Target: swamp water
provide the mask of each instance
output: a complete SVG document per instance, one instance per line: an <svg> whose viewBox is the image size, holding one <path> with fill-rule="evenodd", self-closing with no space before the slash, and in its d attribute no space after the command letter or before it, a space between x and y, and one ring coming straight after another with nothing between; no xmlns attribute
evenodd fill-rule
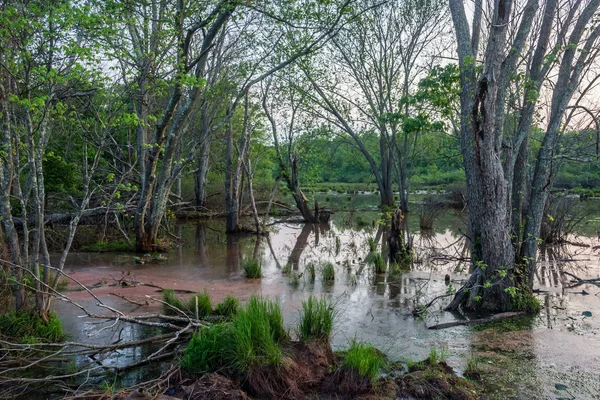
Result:
<svg viewBox="0 0 600 400"><path fill-rule="evenodd" d="M566 272L587 280L600 277L600 243L595 233L600 229L600 219L590 213L567 245L542 249L535 283L543 309L535 318L517 323L501 323L494 326L466 326L430 331L427 326L456 320L456 316L441 310L451 297L438 300L424 317L416 318L411 313L417 304L424 304L447 291L446 274L451 277L450 285L457 290L469 274L469 252L462 233L466 231L465 215L446 210L435 222L433 231L419 232L417 211L409 216L409 227L414 236L415 260L412 270L399 274L376 274L364 260L369 251L368 240L374 238L380 252L386 240L385 230L377 223L379 214L369 201L375 196L348 197L348 209L355 208L357 201L364 211L336 212L328 225L304 225L273 218L270 237L224 234L224 220L181 223L174 228L174 234L181 238L181 246L167 254L168 259L159 263L136 264L131 254L71 253L65 271L85 285L95 287L92 292L107 305L128 313L151 313L159 311L161 294L153 286L117 286L118 280L138 281L168 288L210 293L214 305L229 294L246 301L254 293L277 299L281 304L286 325L294 327L302 302L312 295L329 296L337 305L333 342L334 349L344 349L353 337L370 342L395 361L421 360L434 348L446 354L448 363L460 373L469 362L481 371L488 398L547 399L565 398L600 399L600 287L589 283L570 288L572 278ZM71 340L89 343L110 343L120 340L138 340L153 334L152 328L122 323L101 323L80 317L83 312L72 305L57 301L55 307ZM255 280L243 278L242 264L245 257L255 257L262 261L263 278ZM129 349L103 363L115 365L143 360L143 349ZM94 306L96 302L86 291L68 291L69 298L103 315L109 310ZM329 261L335 265L335 282L323 282L318 266ZM150 367L126 376L131 383L157 373ZM304 268L311 262L317 265L316 281L312 283ZM590 201L583 205L593 210L599 203ZM569 392L557 390L557 385L567 385ZM120 296L139 302L141 306L125 301ZM288 275L282 272L287 264L292 268ZM346 201L347 196L339 196L338 202ZM296 283L291 274L300 276Z"/></svg>

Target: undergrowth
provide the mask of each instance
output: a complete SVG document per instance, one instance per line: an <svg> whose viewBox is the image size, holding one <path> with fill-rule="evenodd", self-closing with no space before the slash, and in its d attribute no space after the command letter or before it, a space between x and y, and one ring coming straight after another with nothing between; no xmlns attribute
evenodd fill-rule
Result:
<svg viewBox="0 0 600 400"><path fill-rule="evenodd" d="M48 315L48 322L46 322L37 314L28 310L22 310L18 311L13 311L0 315L0 332L2 335L16 339L23 343L35 343L40 341L57 342L62 340L64 336L62 325L56 314L51 311Z"/></svg>

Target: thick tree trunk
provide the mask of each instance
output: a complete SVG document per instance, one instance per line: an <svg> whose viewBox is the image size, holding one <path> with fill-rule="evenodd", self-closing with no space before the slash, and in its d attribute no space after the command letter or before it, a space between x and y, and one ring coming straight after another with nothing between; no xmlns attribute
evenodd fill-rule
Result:
<svg viewBox="0 0 600 400"><path fill-rule="evenodd" d="M495 119L497 94L508 22L511 14L511 1L500 0L494 10L493 23L488 40L483 74L477 82L474 63L469 57L473 58L468 24L462 1L451 0L450 4L457 37L461 71L461 145L463 154L467 185L470 230L472 234L474 271L467 283L458 292L448 309L455 310L461 307L471 310L477 309L499 312L509 310L510 296L505 289L514 285L511 269L514 259L510 236L509 215L507 207L507 187L500 159L502 132L498 130Z"/></svg>

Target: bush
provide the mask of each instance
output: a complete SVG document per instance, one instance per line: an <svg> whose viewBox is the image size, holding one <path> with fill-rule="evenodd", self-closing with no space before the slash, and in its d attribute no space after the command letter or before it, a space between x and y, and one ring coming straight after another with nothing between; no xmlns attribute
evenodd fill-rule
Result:
<svg viewBox="0 0 600 400"><path fill-rule="evenodd" d="M234 315L231 322L214 325L203 329L191 339L186 350L181 363L182 367L191 372L201 373L223 371L236 375L242 375L246 373L252 368L259 368L269 366L279 366L282 358L282 352L280 344L287 336L283 324L283 317L278 303L256 296L252 296L249 302Z"/></svg>
<svg viewBox="0 0 600 400"><path fill-rule="evenodd" d="M51 311L48 315L48 322L45 322L40 315L32 311L26 310L20 310L6 313L0 316L0 334L19 340L24 343L34 343L43 340L43 341L56 342L61 341L64 337L62 326L56 314Z"/></svg>
<svg viewBox="0 0 600 400"><path fill-rule="evenodd" d="M325 298L317 299L311 295L308 300L303 302L298 329L298 336L302 341L315 340L323 340L328 342L330 338L333 326L333 321L335 314L335 308Z"/></svg>
<svg viewBox="0 0 600 400"><path fill-rule="evenodd" d="M221 315L226 317L230 317L234 315L238 312L240 306L238 299L232 296L227 296L223 301L217 305L215 310L218 315Z"/></svg>
<svg viewBox="0 0 600 400"><path fill-rule="evenodd" d="M331 282L335 280L335 268L333 264L331 263L325 263L322 267L321 271L323 280L327 282Z"/></svg>
<svg viewBox="0 0 600 400"><path fill-rule="evenodd" d="M355 338L350 342L350 347L346 353L342 363L342 367L357 373L363 378L367 379L373 382L377 379L380 369L385 365L385 357L373 346L369 343L358 342Z"/></svg>
<svg viewBox="0 0 600 400"><path fill-rule="evenodd" d="M258 259L254 258L247 258L249 259L244 259L243 264L244 275L248 278L252 279L261 278L262 276L262 267Z"/></svg>

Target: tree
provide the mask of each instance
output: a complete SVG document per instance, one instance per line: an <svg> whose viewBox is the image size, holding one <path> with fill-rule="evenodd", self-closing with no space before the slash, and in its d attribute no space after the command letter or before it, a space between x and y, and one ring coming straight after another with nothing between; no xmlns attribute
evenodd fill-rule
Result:
<svg viewBox="0 0 600 400"><path fill-rule="evenodd" d="M85 69L84 64L97 65L98 61L94 56L95 42L87 29L101 26L88 7L67 1L49 2L44 1L22 2L3 2L0 17L0 26L3 34L0 38L0 63L2 67L0 89L0 193L0 214L9 249L15 284L15 304L17 309L27 308L28 291L33 290L36 304L32 307L47 322L51 300L69 252L80 218L87 207L94 190L92 178L100 158L102 144L107 138L111 114L95 108L97 91L102 85L99 70ZM44 164L57 157L47 150L50 140L59 133L64 126L68 126L86 139L87 145L83 147L81 177L80 197L76 204L76 211L70 221L67 239L59 259L55 263L51 260L47 243L45 211L47 186L45 181ZM91 121L103 129L88 129ZM91 149L94 142L101 144L98 149Z"/></svg>
<svg viewBox="0 0 600 400"><path fill-rule="evenodd" d="M460 136L467 183L467 198L474 270L464 287L460 289L448 308L454 310L461 306L467 309L483 309L493 311L505 311L531 293L541 218L548 191L551 186L549 179L553 152L557 143L560 123L574 91L579 84L583 68L593 54L600 28L589 29L600 2L591 0L584 6L581 1L561 4L556 1L548 1L542 10L537 0L528 0L517 13L511 0L499 0L494 3L490 20L485 30L486 39L481 70L477 64L483 9L482 0L476 1L472 32L469 28L463 1L449 0L457 40L461 85L460 103L461 107ZM537 156L520 258L510 234L521 231L519 226L512 227L511 200L514 178L523 171L514 168L526 137L530 134L542 84L553 65L558 65L558 75L552 90L552 105L541 148ZM519 124L514 137L506 137L507 105L511 88L518 82L515 77L523 76L523 101L515 111ZM554 20L563 21L557 33L555 46L548 50ZM527 258L527 266L522 265L523 257ZM537 32L531 30L537 20ZM533 43L531 49L525 48L529 42Z"/></svg>
<svg viewBox="0 0 600 400"><path fill-rule="evenodd" d="M305 68L305 73L314 90L310 100L315 103L314 113L338 130L350 136L369 164L378 186L382 206L392 206L394 202L393 188L394 176L397 174L402 208L408 212L409 179L412 154L418 146L419 129L402 129L402 122L412 117L414 111L408 102L400 103L414 88L415 79L430 65L432 59L428 53L444 31L438 29L446 17L442 1L400 0L383 4L367 2L368 10L342 31L320 57L316 57L312 66ZM379 136L379 150L374 155L360 138L363 131L373 132ZM395 114L397 118L386 118Z"/></svg>

